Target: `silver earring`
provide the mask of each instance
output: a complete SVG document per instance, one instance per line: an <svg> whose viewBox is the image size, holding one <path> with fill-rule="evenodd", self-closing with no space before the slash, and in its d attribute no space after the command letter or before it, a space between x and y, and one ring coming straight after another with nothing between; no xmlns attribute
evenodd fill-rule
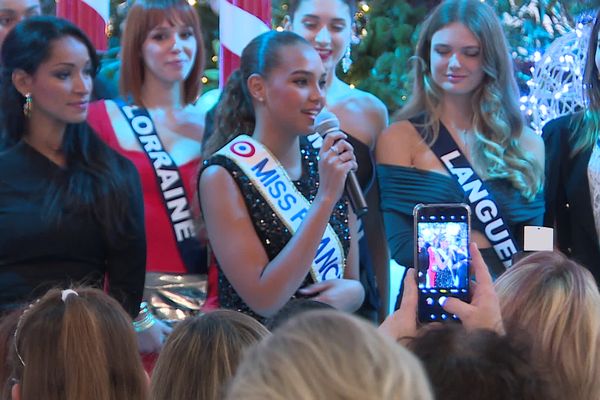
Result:
<svg viewBox="0 0 600 400"><path fill-rule="evenodd" d="M344 73L348 73L349 70L353 62L351 58L351 47L349 44L344 55L342 59L342 69Z"/></svg>

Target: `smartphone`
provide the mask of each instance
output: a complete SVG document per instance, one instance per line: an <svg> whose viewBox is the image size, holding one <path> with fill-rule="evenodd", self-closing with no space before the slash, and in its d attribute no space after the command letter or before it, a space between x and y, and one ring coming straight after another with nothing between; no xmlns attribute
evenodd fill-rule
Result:
<svg viewBox="0 0 600 400"><path fill-rule="evenodd" d="M418 317L420 322L442 322L450 320L458 320L457 316L446 312L442 306L447 297L455 297L467 302L470 301L469 279L470 273L470 258L469 249L471 225L470 208L467 204L459 203L450 204L417 204L413 210L414 222L414 264L416 269L418 282Z"/></svg>

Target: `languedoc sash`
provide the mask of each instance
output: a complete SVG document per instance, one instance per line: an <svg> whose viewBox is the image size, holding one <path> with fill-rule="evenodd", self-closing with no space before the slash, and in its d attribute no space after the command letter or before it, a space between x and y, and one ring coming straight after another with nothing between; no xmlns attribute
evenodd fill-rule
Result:
<svg viewBox="0 0 600 400"><path fill-rule="evenodd" d="M199 272L204 265L203 258L206 256L197 237L193 214L190 210L187 194L178 168L171 156L165 149L157 133L153 122L147 110L133 105L129 105L121 100L114 100L134 133L153 168L158 186L163 198L163 202L167 213L179 253L188 272Z"/></svg>
<svg viewBox="0 0 600 400"><path fill-rule="evenodd" d="M448 171L458 182L467 196L467 201L473 211L473 214L484 227L484 234L492 245L498 258L507 269L512 265L512 258L519 250L516 240L505 221L498 206L483 180L477 174L454 140L445 126L441 122L438 138L430 147Z"/></svg>
<svg viewBox="0 0 600 400"><path fill-rule="evenodd" d="M260 143L245 134L237 137L215 153L231 159L251 181L255 187L272 208L276 215L288 229L292 235L298 230L311 204L298 190L278 160ZM333 228L328 223L311 264L311 276L315 282L320 282L325 280L342 278L346 262L342 245Z"/></svg>

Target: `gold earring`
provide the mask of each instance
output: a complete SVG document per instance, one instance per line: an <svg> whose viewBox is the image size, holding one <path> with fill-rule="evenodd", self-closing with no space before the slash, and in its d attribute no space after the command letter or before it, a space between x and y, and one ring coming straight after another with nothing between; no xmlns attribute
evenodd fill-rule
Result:
<svg viewBox="0 0 600 400"><path fill-rule="evenodd" d="M25 96L25 102L23 106L23 113L25 117L29 118L31 114L32 110L32 102L31 93L26 93Z"/></svg>

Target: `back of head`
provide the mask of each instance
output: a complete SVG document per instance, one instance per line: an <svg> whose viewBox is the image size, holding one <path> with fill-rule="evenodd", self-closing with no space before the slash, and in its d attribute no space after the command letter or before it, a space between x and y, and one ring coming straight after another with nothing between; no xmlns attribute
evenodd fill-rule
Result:
<svg viewBox="0 0 600 400"><path fill-rule="evenodd" d="M136 0L127 14L125 29L121 38L121 48L120 92L125 97L131 97L136 105L143 105L141 97L145 74L145 66L142 51L143 46L150 32L164 21L172 24L181 23L192 28L198 48L193 66L183 85L184 102L188 104L194 102L200 93L201 81L204 65L203 37L197 12L186 0Z"/></svg>
<svg viewBox="0 0 600 400"><path fill-rule="evenodd" d="M299 399L307 400L328 399L332 400L373 399L432 399L430 389L422 367L416 358L401 346L380 335L374 327L359 318L333 310L318 310L304 313L287 322L247 353L232 382L228 394L228 399L268 400Z"/></svg>
<svg viewBox="0 0 600 400"><path fill-rule="evenodd" d="M265 78L269 77L270 72L280 65L279 50L285 47L303 44L313 48L304 38L292 32L272 30L264 33L253 39L243 50L240 62L240 68L232 73L227 82L216 108L214 119L214 132L207 141L202 155L207 158L235 137L241 134L252 134L255 126L255 118L253 102L247 87L248 78L253 74L257 74Z"/></svg>
<svg viewBox="0 0 600 400"><path fill-rule="evenodd" d="M295 298L286 303L277 313L265 322L265 326L271 331L276 329L290 319L294 318L303 313L311 310L334 309L334 307L328 304L308 298Z"/></svg>
<svg viewBox="0 0 600 400"><path fill-rule="evenodd" d="M482 330L468 332L460 324L445 324L441 326L426 329L409 344L409 348L420 358L426 369L437 398L451 400L511 400L518 399L523 400L550 399L545 387L541 372L531 361L531 353L528 343L524 341L516 342L514 337L501 336L492 331Z"/></svg>
<svg viewBox="0 0 600 400"><path fill-rule="evenodd" d="M268 330L253 318L238 312L227 310L218 310L183 321L173 330L161 352L152 376L151 395L152 400L194 399L217 400L223 398L222 387L235 372L246 349L269 334Z"/></svg>
<svg viewBox="0 0 600 400"><path fill-rule="evenodd" d="M10 387L11 365L12 365L10 361L14 335L18 320L23 311L22 307L4 313L0 313L0 399L10 399L11 385Z"/></svg>
<svg viewBox="0 0 600 400"><path fill-rule="evenodd" d="M12 144L20 140L25 131L25 118L23 114L24 96L18 92L12 81L12 75L15 70L22 70L31 76L35 73L40 65L50 57L53 43L62 38L68 36L73 37L85 45L88 50L92 67L92 75L95 75L99 62L95 49L89 39L80 29L69 21L51 16L35 16L21 22L7 35L1 50L2 73L0 77L0 107L2 111L2 133L7 144Z"/></svg>
<svg viewBox="0 0 600 400"><path fill-rule="evenodd" d="M17 325L12 352L12 377L20 383L21 400L79 400L83 399L106 400L144 400L147 394L147 381L137 350L137 342L130 318L116 301L100 290L81 288L75 292L53 289L24 311Z"/></svg>
<svg viewBox="0 0 600 400"><path fill-rule="evenodd" d="M553 388L564 398L582 399L600 398L600 311L600 292L590 271L558 252L538 252L522 259L496 281L496 289L500 303L502 315L507 327L514 327L528 331L534 341L534 352L544 364L552 366L551 375Z"/></svg>

